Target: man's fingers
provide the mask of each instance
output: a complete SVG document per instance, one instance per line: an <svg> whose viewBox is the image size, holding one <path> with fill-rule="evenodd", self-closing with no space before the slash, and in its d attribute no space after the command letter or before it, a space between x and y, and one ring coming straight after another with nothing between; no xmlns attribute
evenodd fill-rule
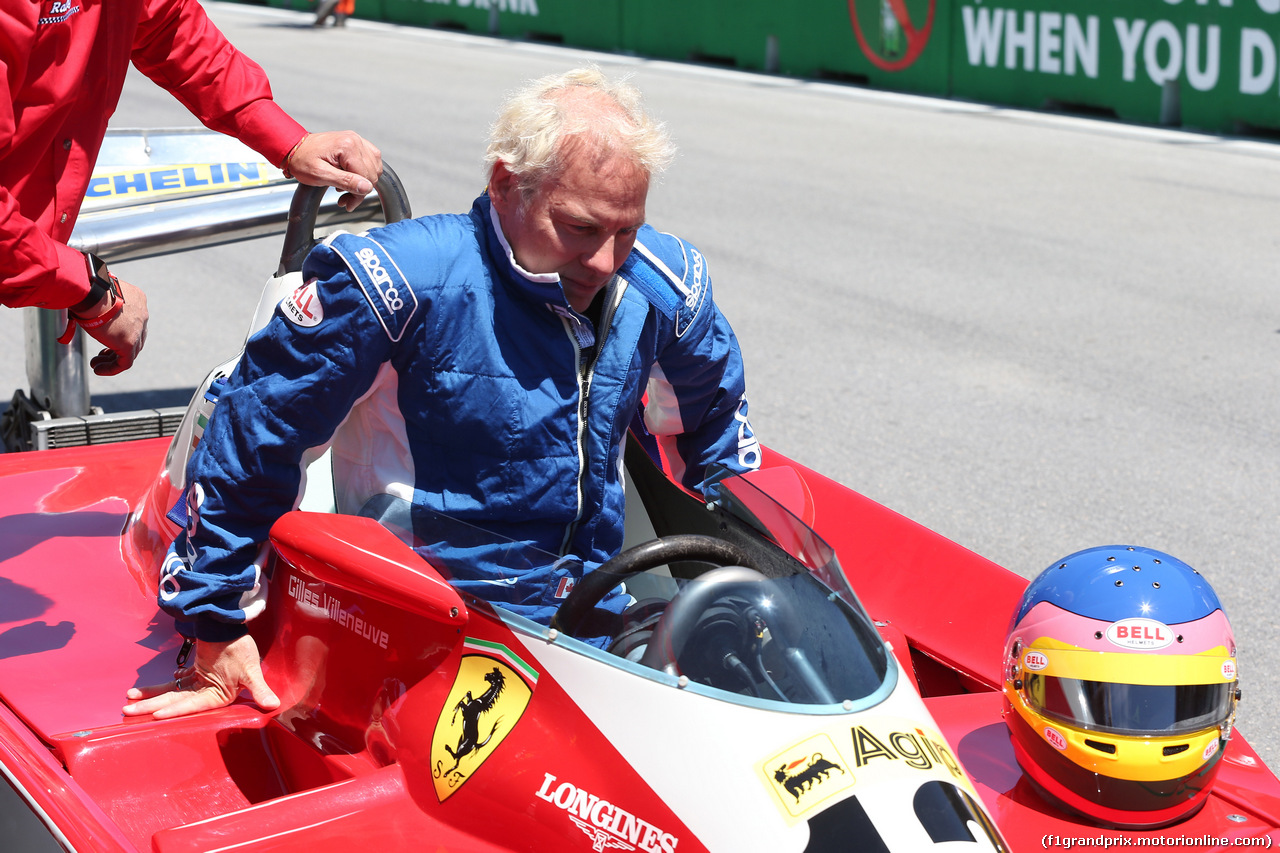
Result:
<svg viewBox="0 0 1280 853"><path fill-rule="evenodd" d="M223 707L229 704L223 697L220 691L213 687L207 687L197 691L174 694L177 698L152 712L154 719L166 719L185 715L201 711Z"/></svg>
<svg viewBox="0 0 1280 853"><path fill-rule="evenodd" d="M174 689L174 682L170 681L162 684L131 688L126 693L126 697L131 700L142 700L147 699L167 693Z"/></svg>
<svg viewBox="0 0 1280 853"><path fill-rule="evenodd" d="M117 353L108 349L104 349L90 360L90 365L96 375L105 376L117 375L127 369L120 361Z"/></svg>
<svg viewBox="0 0 1280 853"><path fill-rule="evenodd" d="M316 173L322 183L335 188L349 195L356 196L358 200L372 192L374 188L373 183L358 173L325 162L317 165Z"/></svg>
<svg viewBox="0 0 1280 853"><path fill-rule="evenodd" d="M272 711L280 706L280 700L267 684L261 672L260 658L254 640L247 634L235 640L223 642L197 641L194 665L174 671L174 680L158 685L128 689L126 696L131 702L123 707L123 713L128 716L151 714L158 720L225 706L235 701L242 689L248 691L251 697L263 710Z"/></svg>
<svg viewBox="0 0 1280 853"><path fill-rule="evenodd" d="M374 184L382 173L381 153L376 147L352 131L311 133L300 142L289 161L289 167L293 175L302 183L314 186L333 186L343 191L362 197L372 191Z"/></svg>
<svg viewBox="0 0 1280 853"><path fill-rule="evenodd" d="M157 719L165 719L225 706L227 702L223 700L220 691L213 687L206 687L196 691L168 692L126 705L122 710L125 715L132 716L150 714Z"/></svg>
<svg viewBox="0 0 1280 853"><path fill-rule="evenodd" d="M273 711L280 707L281 702L279 698L263 679L258 678L251 681L247 686L252 700L264 711Z"/></svg>
<svg viewBox="0 0 1280 853"><path fill-rule="evenodd" d="M150 714L159 719L225 706L234 699L222 685L212 682L197 674L189 673L185 676L156 685L129 689L126 694L127 699L135 700L122 709L127 716Z"/></svg>

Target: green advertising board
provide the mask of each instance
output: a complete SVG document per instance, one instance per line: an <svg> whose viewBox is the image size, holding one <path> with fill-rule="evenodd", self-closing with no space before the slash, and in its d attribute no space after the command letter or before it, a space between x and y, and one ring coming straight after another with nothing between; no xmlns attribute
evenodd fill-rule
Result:
<svg viewBox="0 0 1280 853"><path fill-rule="evenodd" d="M1127 120L1229 131L1245 126L1280 128L1280 81L1277 77L1277 55L1280 42L1280 0L1042 0L1036 1L961 0L953 20L952 94L982 100L1036 107L1053 102L1106 109Z"/></svg>
<svg viewBox="0 0 1280 853"><path fill-rule="evenodd" d="M923 92L941 93L946 84L948 48L949 5L932 0L798 0L783 2L726 0L628 0L623 4L623 49L642 55L719 62L745 69L807 77L830 78Z"/></svg>
<svg viewBox="0 0 1280 853"><path fill-rule="evenodd" d="M456 28L478 33L551 41L579 47L608 51L617 50L621 42L620 23L623 0L489 0L381 0L385 20L425 26ZM361 14L360 4L357 0L357 15Z"/></svg>
<svg viewBox="0 0 1280 853"><path fill-rule="evenodd" d="M799 0L357 0L356 16L550 42L680 61L700 61L800 77L836 79L877 87L1033 108L1085 108L1130 121L1230 132L1280 128L1280 0ZM267 0L274 5L288 6L310 0Z"/></svg>

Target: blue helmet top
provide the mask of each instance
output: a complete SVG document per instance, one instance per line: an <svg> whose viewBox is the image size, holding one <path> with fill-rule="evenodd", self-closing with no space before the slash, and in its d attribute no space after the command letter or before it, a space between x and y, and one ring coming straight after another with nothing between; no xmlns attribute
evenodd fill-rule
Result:
<svg viewBox="0 0 1280 853"><path fill-rule="evenodd" d="M1028 587L1013 618L1015 625L1036 604L1045 601L1080 616L1114 622L1137 616L1144 616L1171 625L1194 621L1223 608L1209 583L1193 568L1177 558L1156 550L1142 547L1117 545L1091 548L1077 552L1047 567Z"/></svg>

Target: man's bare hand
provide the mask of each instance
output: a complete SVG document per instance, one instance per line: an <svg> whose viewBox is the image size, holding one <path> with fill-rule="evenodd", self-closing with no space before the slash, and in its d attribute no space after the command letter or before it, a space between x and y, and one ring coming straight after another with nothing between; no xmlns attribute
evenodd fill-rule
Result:
<svg viewBox="0 0 1280 853"><path fill-rule="evenodd" d="M330 131L307 135L292 153L288 163L290 173L301 183L311 186L332 186L344 192L339 203L349 211L354 209L372 189L382 173L382 161L379 149L352 131Z"/></svg>
<svg viewBox="0 0 1280 853"><path fill-rule="evenodd" d="M262 674L258 649L251 636L247 635L236 640L224 643L197 642L195 661L193 665L175 672L175 679L162 684L128 690L126 696L132 701L122 709L126 716L151 714L157 719L165 719L230 705L243 689L248 691L251 699L264 711L272 711L280 707L280 700L267 684Z"/></svg>
<svg viewBox="0 0 1280 853"><path fill-rule="evenodd" d="M148 319L147 299L144 292L126 281L118 279L118 285L125 304L120 314L104 325L93 329L84 329L85 333L105 346L102 350L90 360L90 365L96 374L103 376L116 375L130 368L145 344Z"/></svg>

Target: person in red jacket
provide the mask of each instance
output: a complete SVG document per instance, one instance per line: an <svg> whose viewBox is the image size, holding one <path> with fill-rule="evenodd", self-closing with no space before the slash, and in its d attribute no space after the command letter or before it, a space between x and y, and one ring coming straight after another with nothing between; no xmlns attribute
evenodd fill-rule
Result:
<svg viewBox="0 0 1280 853"><path fill-rule="evenodd" d="M211 22L197 0L13 0L0 6L0 231L0 305L62 309L105 348L90 363L98 375L114 375L129 368L144 345L148 315L143 291L111 275L100 260L67 247L110 117L116 108L130 62L177 98L207 127L237 138L303 184L338 187L349 210L372 189L382 170L379 149L352 131L309 133L273 101L269 81L260 66L239 52Z"/></svg>

